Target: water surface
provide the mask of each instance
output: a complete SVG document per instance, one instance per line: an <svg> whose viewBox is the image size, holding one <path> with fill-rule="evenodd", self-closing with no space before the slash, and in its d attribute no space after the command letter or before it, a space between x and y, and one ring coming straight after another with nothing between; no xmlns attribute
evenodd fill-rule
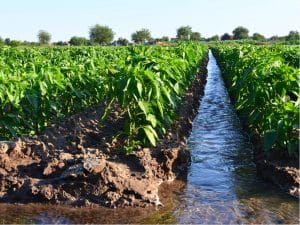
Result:
<svg viewBox="0 0 300 225"><path fill-rule="evenodd" d="M212 53L209 53L208 74L207 83L205 89L205 93L198 111L198 114L194 120L192 133L188 140L188 145L192 155L192 160L187 179L187 185L183 191L179 196L180 204L176 210L175 215L178 223L211 223L215 224L220 223L224 224L229 223L299 223L299 202L295 199L283 193L257 177L252 157L252 147L246 134L242 131L240 123L229 97L221 76L220 70Z"/></svg>

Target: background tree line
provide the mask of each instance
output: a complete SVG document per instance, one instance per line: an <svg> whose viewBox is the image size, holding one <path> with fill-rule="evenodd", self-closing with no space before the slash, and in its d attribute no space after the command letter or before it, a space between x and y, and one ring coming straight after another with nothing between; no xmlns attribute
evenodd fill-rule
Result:
<svg viewBox="0 0 300 225"><path fill-rule="evenodd" d="M239 26L232 31L233 34L225 33L219 37L218 35L213 35L212 37L206 38L202 37L200 33L192 30L192 27L188 26L182 26L177 29L176 38L169 38L168 36L164 36L160 38L152 38L150 30L145 28L138 30L131 35L131 40L136 44L154 44L158 42L165 42L181 40L185 41L189 40L196 41L216 41L239 40L252 40L260 42L271 41L278 41L285 42L288 44L299 44L300 35L298 31L290 31L288 35L280 37L278 36L274 36L267 38L263 35L259 33L253 33L252 37L249 34L249 30L243 26ZM125 38L120 37L114 41L115 34L111 28L105 25L96 24L89 29L89 39L82 37L75 36L71 37L69 41L62 41L54 42L51 44L61 46L65 45L80 46L103 45L119 45L126 46L130 44L130 41ZM37 35L38 42L30 42L24 41L10 40L9 38L3 39L0 36L0 45L21 46L30 46L49 45L51 40L51 34L44 30L40 30Z"/></svg>

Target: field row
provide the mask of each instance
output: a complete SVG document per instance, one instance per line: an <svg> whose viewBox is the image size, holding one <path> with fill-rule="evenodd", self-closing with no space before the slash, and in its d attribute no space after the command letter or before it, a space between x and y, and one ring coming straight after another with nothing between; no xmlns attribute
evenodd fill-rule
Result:
<svg viewBox="0 0 300 225"><path fill-rule="evenodd" d="M44 129L45 127L63 117L79 111L87 107L100 102L107 102L107 107L103 119L109 114L111 105L117 103L127 117L124 127L120 134L126 137L128 150L134 145L150 143L155 146L157 140L165 131L175 117L175 110L185 90L191 85L204 56L207 52L207 47L194 43L183 43L176 46L168 47L153 46L149 47L141 46L131 47L106 48L96 47L62 48L12 48L6 47L0 48L0 139L7 139L15 136L33 134Z"/></svg>
<svg viewBox="0 0 300 225"><path fill-rule="evenodd" d="M263 137L264 143L264 149L266 152L275 148L287 151L289 155L297 156L298 152L299 136L298 137L299 127L299 68L299 48L289 48L282 46L262 47L242 45L236 46L223 46L219 45L212 48L225 79L228 85L229 91L234 100L237 111L240 117L252 131L257 132Z"/></svg>

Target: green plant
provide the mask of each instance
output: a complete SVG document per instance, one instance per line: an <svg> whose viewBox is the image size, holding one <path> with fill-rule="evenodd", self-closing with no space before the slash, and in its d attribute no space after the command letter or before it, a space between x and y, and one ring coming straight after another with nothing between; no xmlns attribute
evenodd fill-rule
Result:
<svg viewBox="0 0 300 225"><path fill-rule="evenodd" d="M299 70L295 68L295 53L298 52L283 46L271 47L260 47L248 45L224 46L213 46L213 52L216 56L219 64L226 80L229 85L229 91L235 101L236 108L241 118L248 123L248 125L252 131L257 132L263 136L264 142L264 148L266 153L276 147L288 152L289 155L298 157L299 131Z"/></svg>
<svg viewBox="0 0 300 225"><path fill-rule="evenodd" d="M109 114L112 103L116 102L127 119L124 127L117 136L122 136L126 141L126 150L131 151L136 144L150 144L155 145L158 138L162 136L175 117L175 111L184 92L193 81L199 65L207 51L207 47L194 43L183 43L173 47L146 46L102 48L98 47L38 48L22 48L0 47L0 139L7 139L20 135L33 134L42 130L59 119L97 103L107 101L108 105L102 117L103 121Z"/></svg>

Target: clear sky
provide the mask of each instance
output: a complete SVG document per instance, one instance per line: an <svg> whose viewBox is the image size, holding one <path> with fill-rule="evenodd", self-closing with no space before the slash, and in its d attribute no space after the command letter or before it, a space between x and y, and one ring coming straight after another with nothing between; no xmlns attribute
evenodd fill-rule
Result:
<svg viewBox="0 0 300 225"><path fill-rule="evenodd" d="M182 25L190 25L194 31L198 31L205 37L209 37L216 34L221 35L226 32L231 33L234 28L240 25L247 27L251 33L258 32L268 37L275 35L287 35L290 30L300 30L300 0L0 0L0 36L4 38L8 37L12 39L20 40L37 41L37 32L41 29L45 30L51 33L53 41L63 40L68 41L72 35L88 37L88 32L90 27L96 24L107 25L112 28L115 33L115 40L119 37L124 37L130 39L132 33L141 28L148 28L151 32L153 37L159 37L164 36L175 37L177 28Z"/></svg>

